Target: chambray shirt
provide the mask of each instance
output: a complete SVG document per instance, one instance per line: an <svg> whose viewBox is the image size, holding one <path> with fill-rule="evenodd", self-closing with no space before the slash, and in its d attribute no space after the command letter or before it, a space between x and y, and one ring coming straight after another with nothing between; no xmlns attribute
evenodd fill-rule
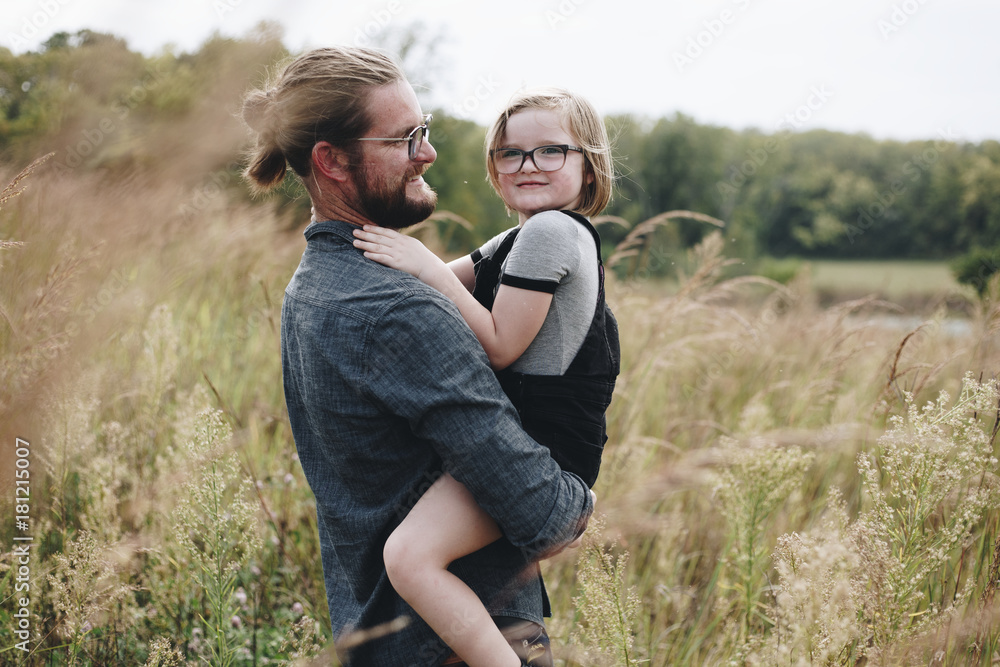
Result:
<svg viewBox="0 0 1000 667"><path fill-rule="evenodd" d="M315 496L324 576L334 637L341 659L352 665L397 667L439 665L451 651L392 589L381 557L386 538L444 469L465 485L483 508L496 520L505 537L484 549L456 561L450 568L480 596L490 613L542 622L543 594L535 558L576 538L593 508L589 490L577 476L560 470L546 449L523 433L516 413L497 383L484 352L451 300L407 274L366 259L353 245L352 226L342 221L310 223L305 232L307 247L286 291L282 311L282 361L286 403L300 462ZM403 617L404 628L350 647L359 630L370 630Z"/></svg>

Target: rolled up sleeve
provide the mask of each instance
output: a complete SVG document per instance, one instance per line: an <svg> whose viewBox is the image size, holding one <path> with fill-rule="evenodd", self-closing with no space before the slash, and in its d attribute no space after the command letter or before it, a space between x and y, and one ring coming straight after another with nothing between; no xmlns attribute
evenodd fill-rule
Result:
<svg viewBox="0 0 1000 667"><path fill-rule="evenodd" d="M368 342L365 389L371 400L382 405L385 411L406 420L415 436L427 442L442 459L442 468L465 485L480 505L495 520L508 540L533 559L566 545L581 533L593 509L591 493L578 476L561 470L544 447L530 438L522 429L516 412L499 386L480 345L450 300L422 297L401 299L378 318Z"/></svg>

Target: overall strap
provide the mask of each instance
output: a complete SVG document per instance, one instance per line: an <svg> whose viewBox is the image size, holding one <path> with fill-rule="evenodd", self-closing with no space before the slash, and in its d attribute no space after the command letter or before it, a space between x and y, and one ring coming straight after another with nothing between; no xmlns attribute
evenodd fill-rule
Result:
<svg viewBox="0 0 1000 667"><path fill-rule="evenodd" d="M594 316L583 343L566 372L568 376L581 375L603 377L613 383L620 371L620 342L617 322L605 299L605 270L602 257L600 236L588 219L580 214L572 211L562 211L586 227L594 238L598 263L599 288Z"/></svg>
<svg viewBox="0 0 1000 667"><path fill-rule="evenodd" d="M488 310L492 310L496 292L500 282L503 263L509 254L519 231L521 227L515 227L507 233L492 256L484 257L478 249L471 254L474 265L475 285L472 293L475 299Z"/></svg>
<svg viewBox="0 0 1000 667"><path fill-rule="evenodd" d="M498 246L497 250L492 257L492 259L501 264L506 259L510 252L518 234L522 227L518 226L510 230Z"/></svg>
<svg viewBox="0 0 1000 667"><path fill-rule="evenodd" d="M588 229L594 238L597 257L599 268L599 303L603 298L604 293L605 271L602 256L601 240L598 232L591 222L583 215L574 211L566 210L562 210L561 212L571 217Z"/></svg>

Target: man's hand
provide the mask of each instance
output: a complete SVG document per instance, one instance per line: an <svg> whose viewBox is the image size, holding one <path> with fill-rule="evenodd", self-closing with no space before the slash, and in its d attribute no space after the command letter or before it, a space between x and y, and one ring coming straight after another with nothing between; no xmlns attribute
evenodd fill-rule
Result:
<svg viewBox="0 0 1000 667"><path fill-rule="evenodd" d="M366 225L361 229L355 229L353 233L355 237L354 246L364 251L365 257L385 265L408 273L433 287L440 289L435 283L442 270L450 272L446 264L429 250L417 239L400 233L394 230L374 225Z"/></svg>

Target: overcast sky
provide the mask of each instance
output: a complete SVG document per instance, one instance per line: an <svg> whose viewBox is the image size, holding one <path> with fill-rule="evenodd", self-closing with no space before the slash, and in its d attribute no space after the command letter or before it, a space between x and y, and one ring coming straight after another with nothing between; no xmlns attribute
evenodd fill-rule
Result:
<svg viewBox="0 0 1000 667"><path fill-rule="evenodd" d="M294 51L332 44L362 44L421 20L437 48L440 69L427 77L426 101L485 124L518 86L546 84L564 86L587 96L602 113L628 112L655 118L682 112L702 123L763 130L824 128L896 139L951 137L974 142L1000 138L1000 3L996 0L511 0L478 3L471 0L187 0L4 0L0 44L18 53L36 48L54 32L87 28L121 35L131 48L151 55L170 45L177 51L195 51L213 32L242 37L262 20L276 21L284 27L284 43Z"/></svg>

